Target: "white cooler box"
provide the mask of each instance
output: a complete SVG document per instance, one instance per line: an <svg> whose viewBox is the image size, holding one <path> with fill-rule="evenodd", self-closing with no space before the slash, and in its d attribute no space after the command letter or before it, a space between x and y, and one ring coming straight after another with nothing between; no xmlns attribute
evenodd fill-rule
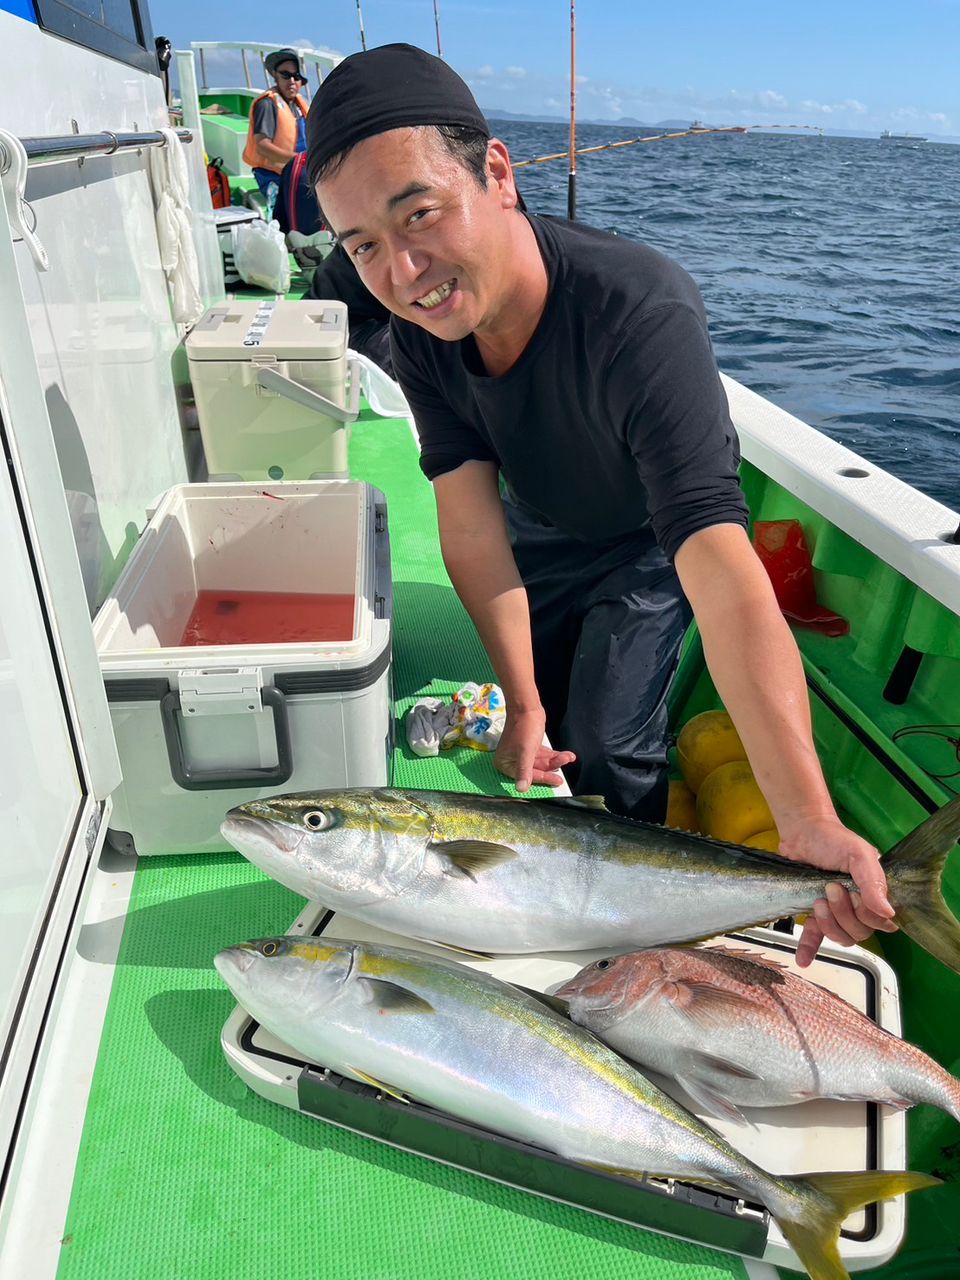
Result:
<svg viewBox="0 0 960 1280"><path fill-rule="evenodd" d="M266 300L236 300L210 308L189 334L185 343L208 471L212 479L289 480L348 476L348 424L358 416L360 388L359 370L347 352L347 308L342 302Z"/></svg>
<svg viewBox="0 0 960 1280"><path fill-rule="evenodd" d="M385 498L379 491L358 481L320 481L266 486L245 483L180 485L167 492L93 624L124 780L114 795L109 843L126 853L163 854L227 850L218 828L227 810L245 801L278 793L328 787L388 785L393 729L390 685L392 594ZM332 641L183 645L182 640L200 591L354 596L352 638Z"/></svg>

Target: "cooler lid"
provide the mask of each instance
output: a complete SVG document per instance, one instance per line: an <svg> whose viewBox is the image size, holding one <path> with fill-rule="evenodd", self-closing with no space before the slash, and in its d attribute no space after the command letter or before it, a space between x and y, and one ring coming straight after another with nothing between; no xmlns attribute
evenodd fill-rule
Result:
<svg viewBox="0 0 960 1280"><path fill-rule="evenodd" d="M301 300L232 300L209 308L187 337L186 348L190 360L244 360L256 355L273 356L280 360L330 360L342 357L346 350L347 309L345 304L331 301Z"/></svg>
<svg viewBox="0 0 960 1280"><path fill-rule="evenodd" d="M262 216L259 211L242 206L232 205L226 207L214 208L212 212L218 231L227 229L231 226L260 220Z"/></svg>

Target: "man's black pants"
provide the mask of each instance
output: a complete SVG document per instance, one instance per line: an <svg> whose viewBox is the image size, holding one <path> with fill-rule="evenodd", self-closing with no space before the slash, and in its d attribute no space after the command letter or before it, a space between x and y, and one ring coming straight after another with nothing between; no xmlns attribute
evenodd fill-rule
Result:
<svg viewBox="0 0 960 1280"><path fill-rule="evenodd" d="M564 770L574 794L602 794L611 810L629 817L664 822L668 796L666 694L676 669L681 641L692 615L674 569L648 530L604 543L584 543L546 524L507 495L504 504L513 551L530 604L536 682L546 713L548 735L554 748L576 752L578 762Z"/></svg>

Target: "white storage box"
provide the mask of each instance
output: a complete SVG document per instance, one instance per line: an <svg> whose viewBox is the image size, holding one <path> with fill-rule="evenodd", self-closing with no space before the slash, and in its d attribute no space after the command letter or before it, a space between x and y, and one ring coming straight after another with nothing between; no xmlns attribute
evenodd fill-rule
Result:
<svg viewBox="0 0 960 1280"><path fill-rule="evenodd" d="M218 832L226 810L247 800L277 793L327 787L386 785L389 779L393 724L390 691L392 597L385 498L378 490L357 481L319 481L269 486L239 483L177 486L166 493L93 625L123 771L123 783L113 797L110 842L116 848L146 855L230 849ZM339 639L294 638L301 611L316 608L339 629ZM203 625L215 627L214 639L230 627L243 638L231 643L184 643L185 631ZM266 593L293 597L273 603ZM316 616L306 630L318 636ZM267 628L257 641L255 627Z"/></svg>
<svg viewBox="0 0 960 1280"><path fill-rule="evenodd" d="M343 303L332 301L237 300L209 308L185 340L208 471L212 479L295 480L348 476L348 424L358 417L359 375L347 357L347 309Z"/></svg>

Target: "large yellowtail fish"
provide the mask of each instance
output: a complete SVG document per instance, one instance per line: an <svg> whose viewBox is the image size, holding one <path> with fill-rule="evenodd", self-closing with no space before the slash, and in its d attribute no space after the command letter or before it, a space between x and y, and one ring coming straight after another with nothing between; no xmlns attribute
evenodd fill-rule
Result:
<svg viewBox="0 0 960 1280"><path fill-rule="evenodd" d="M743 1121L739 1107L778 1107L820 1098L877 1102L903 1109L923 1102L944 1110L960 1121L960 1082L915 1046L882 1029L839 996L787 971L781 964L750 951L715 947L657 948L603 959L588 965L555 993L566 1002L570 1017L613 1048L643 1066L678 1080L692 1098L712 1113Z"/></svg>
<svg viewBox="0 0 960 1280"><path fill-rule="evenodd" d="M601 948L628 949L687 941L811 910L831 879L853 888L851 880L774 855L608 814L599 801L533 801L439 792L387 789L326 791L268 798L231 809L221 828L224 838L261 869L297 893L386 930L479 952L512 953ZM946 856L960 834L960 797L937 812L887 854L883 861L897 925L942 962L960 973L960 926L944 904L939 885Z"/></svg>
<svg viewBox="0 0 960 1280"><path fill-rule="evenodd" d="M312 1061L511 1138L532 1143L578 1163L627 1176L649 1174L724 1184L745 1198L766 1206L814 1280L842 1280L847 1274L836 1245L841 1220L861 1205L938 1183L936 1178L910 1172L818 1174L803 1178L775 1176L753 1164L594 1037L536 999L491 976L448 960L401 949L348 942L279 937L238 944L220 953L214 963L241 1005L277 1037Z"/></svg>

